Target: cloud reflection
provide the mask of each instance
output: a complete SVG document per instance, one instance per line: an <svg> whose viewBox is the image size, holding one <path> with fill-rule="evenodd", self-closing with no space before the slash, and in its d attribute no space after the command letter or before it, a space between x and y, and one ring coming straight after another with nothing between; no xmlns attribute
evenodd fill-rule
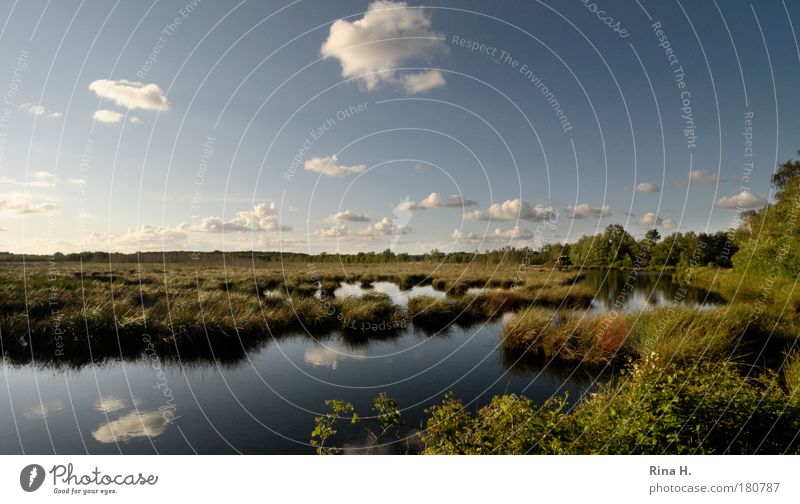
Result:
<svg viewBox="0 0 800 504"><path fill-rule="evenodd" d="M308 365L315 367L326 367L336 371L339 362L347 359L362 360L366 357L362 351L354 350L345 350L335 345L328 345L326 346L318 345L313 347L306 349L304 356L304 362Z"/></svg>
<svg viewBox="0 0 800 504"><path fill-rule="evenodd" d="M147 437L151 438L159 436L165 431L169 421L158 411L143 411L138 413L134 411L115 420L102 425L95 430L92 435L98 442L105 443L123 442L138 438Z"/></svg>
<svg viewBox="0 0 800 504"><path fill-rule="evenodd" d="M114 396L101 396L95 403L95 409L103 413L111 413L125 409L127 405L123 400L118 398Z"/></svg>

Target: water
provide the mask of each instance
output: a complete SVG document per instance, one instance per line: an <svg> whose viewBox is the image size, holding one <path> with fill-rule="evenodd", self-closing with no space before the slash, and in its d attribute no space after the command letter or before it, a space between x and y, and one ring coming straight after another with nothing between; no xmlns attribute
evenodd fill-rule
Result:
<svg viewBox="0 0 800 504"><path fill-rule="evenodd" d="M486 404L493 395L505 393L525 394L538 404L554 395L566 392L575 400L588 390L598 377L582 369L570 369L505 352L499 345L503 320L466 328L453 328L444 333L431 334L410 328L394 336L369 338L336 334L316 339L305 334L269 339L240 358L221 362L201 358L184 362L153 354L135 361L118 361L74 367L52 365L3 365L0 381L0 453L112 454L117 453L314 453L308 442L315 418L324 412L324 400L334 398L352 401L361 414L371 414L371 398L384 391L403 407L403 422L417 427L424 416L424 408L440 401L445 391L452 391L472 407ZM666 303L677 291L668 278L641 274L625 308L634 309ZM609 308L625 281L615 271L612 277L591 271L585 280L600 291L594 311ZM367 443L365 429L344 427L335 441L355 452ZM398 304L405 304L409 296L437 293L427 286L406 293L376 282L375 289L392 295ZM694 292L684 303L697 305L710 299L704 293ZM357 286L345 286L336 295L360 295ZM403 443L382 447L378 452L403 452Z"/></svg>
<svg viewBox="0 0 800 504"><path fill-rule="evenodd" d="M614 309L621 311L636 311L674 304L702 309L709 309L725 303L721 296L696 287L684 286L674 283L671 273L639 272L632 276L632 271L606 270L590 270L585 272L583 283L595 291L595 298L590 310L598 314ZM625 283L630 283L634 287L626 292Z"/></svg>
<svg viewBox="0 0 800 504"><path fill-rule="evenodd" d="M391 298L394 304L401 306L406 307L409 299L421 296L427 296L431 297L442 298L446 296L446 292L435 290L431 285L423 286L415 286L403 292L398 285L392 282L375 282L371 290L374 292L385 294ZM335 297L340 298L350 296L361 297L370 290L361 287L361 281L354 283L343 283L334 292Z"/></svg>

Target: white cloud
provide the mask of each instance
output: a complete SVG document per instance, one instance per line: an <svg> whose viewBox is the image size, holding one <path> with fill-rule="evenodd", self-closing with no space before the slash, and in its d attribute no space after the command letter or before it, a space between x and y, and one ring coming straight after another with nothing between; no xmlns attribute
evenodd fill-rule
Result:
<svg viewBox="0 0 800 504"><path fill-rule="evenodd" d="M480 242L483 238L481 234L470 232L466 232L455 228L451 235L452 238L457 241L472 243Z"/></svg>
<svg viewBox="0 0 800 504"><path fill-rule="evenodd" d="M434 70L424 72L407 74L402 77L403 87L407 93L412 95L426 92L438 88L443 87L446 83L443 75L440 71Z"/></svg>
<svg viewBox="0 0 800 504"><path fill-rule="evenodd" d="M118 123L122 121L124 117L124 115L118 112L110 110L105 109L101 109L94 112L92 116L98 122L110 124L114 123Z"/></svg>
<svg viewBox="0 0 800 504"><path fill-rule="evenodd" d="M496 228L493 233L494 238L502 240L506 240L519 239L524 240L533 238L533 233L529 230L523 228L515 227L510 229Z"/></svg>
<svg viewBox="0 0 800 504"><path fill-rule="evenodd" d="M396 224L387 217L385 217L373 224L369 225L363 230L359 232L359 235L364 236L374 236L378 235L389 236L396 236L408 234L412 231L409 226Z"/></svg>
<svg viewBox="0 0 800 504"><path fill-rule="evenodd" d="M662 222L662 227L665 229L672 229L676 226L675 225L674 221L671 219L664 219Z"/></svg>
<svg viewBox="0 0 800 504"><path fill-rule="evenodd" d="M106 238L110 238L112 243L118 245L126 247L133 246L140 247L140 249L155 247L162 245L169 249L172 243L184 243L188 236L188 232L190 228L189 224L182 223L176 226L159 226L146 224L133 228L129 228L125 235L106 235Z"/></svg>
<svg viewBox="0 0 800 504"><path fill-rule="evenodd" d="M709 171L703 170L694 170L690 172L690 177L691 182L696 183L714 183L720 181L720 178L716 174Z"/></svg>
<svg viewBox="0 0 800 504"><path fill-rule="evenodd" d="M367 215L361 214L355 214L349 210L345 210L330 215L322 221L329 224L337 224L340 222L369 222L372 220Z"/></svg>
<svg viewBox="0 0 800 504"><path fill-rule="evenodd" d="M0 194L0 212L18 214L29 214L52 213L58 211L59 207L55 203L49 202L37 202L31 201L30 197L24 194L10 193Z"/></svg>
<svg viewBox="0 0 800 504"><path fill-rule="evenodd" d="M530 230L518 227L505 229L503 228L497 228L492 232L484 235L477 233L464 231L456 228L451 234L451 238L457 241L469 243L479 243L483 241L496 241L525 240L533 238L533 234Z"/></svg>
<svg viewBox="0 0 800 504"><path fill-rule="evenodd" d="M82 186L86 186L88 182L84 179L67 179L67 182L73 185Z"/></svg>
<svg viewBox="0 0 800 504"><path fill-rule="evenodd" d="M0 177L0 184L8 184L18 186L38 188L49 188L53 187L55 178L52 173L40 171L32 174L27 182L17 180L4 176Z"/></svg>
<svg viewBox="0 0 800 504"><path fill-rule="evenodd" d="M435 54L448 52L442 35L433 31L430 17L424 9L408 7L407 2L395 2L387 0L378 0L369 4L368 10L362 18L354 21L339 19L331 25L329 35L321 48L321 55L337 59L341 65L343 78L358 78L368 91L382 84L399 84L412 94L422 92L444 85L444 79L440 72L428 72L404 76L398 79L395 68L417 61L431 61Z"/></svg>
<svg viewBox="0 0 800 504"><path fill-rule="evenodd" d="M44 116L48 118L56 119L61 117L63 115L59 112L49 112L44 106L31 103L27 102L20 105L19 108L21 110L32 115L39 116Z"/></svg>
<svg viewBox="0 0 800 504"><path fill-rule="evenodd" d="M763 195L758 193L754 194L746 191L743 191L738 194L730 196L724 196L718 199L714 206L720 208L743 209L752 209L760 207L767 203L766 197Z"/></svg>
<svg viewBox="0 0 800 504"><path fill-rule="evenodd" d="M575 206L571 205L566 206L565 211L568 217L574 219L580 219L593 217L598 218L607 217L611 215L611 211L609 206L603 205L600 207L593 207L588 204L579 204Z"/></svg>
<svg viewBox="0 0 800 504"><path fill-rule="evenodd" d="M657 184L645 182L640 182L636 187L636 192L643 193L647 193L658 192L659 188Z"/></svg>
<svg viewBox="0 0 800 504"><path fill-rule="evenodd" d="M337 165L338 159L335 154L324 157L315 157L306 161L304 166L305 170L321 174L326 176L333 177L355 173L360 173L366 170L366 166L362 164L352 165Z"/></svg>
<svg viewBox="0 0 800 504"><path fill-rule="evenodd" d="M291 231L290 227L281 225L279 221L279 216L277 210L277 204L274 202L256 204L252 210L238 212L235 217L226 221L219 217L208 217L202 220L198 230L204 232L245 231Z"/></svg>
<svg viewBox="0 0 800 504"><path fill-rule="evenodd" d="M342 224L337 224L327 228L318 229L313 233L320 238L338 238L343 237L349 235L349 229L346 225Z"/></svg>
<svg viewBox="0 0 800 504"><path fill-rule="evenodd" d="M663 219L652 212L647 212L639 219L638 224L645 226L659 226L663 224Z"/></svg>
<svg viewBox="0 0 800 504"><path fill-rule="evenodd" d="M133 116L128 120L133 124L140 124L141 122L141 121L138 117L134 116Z"/></svg>
<svg viewBox="0 0 800 504"><path fill-rule="evenodd" d="M436 208L447 208L464 207L478 205L475 200L465 199L461 196L456 194L451 195L445 200L440 193L432 192L428 197L419 202L405 200L395 206L395 210L400 211L420 210Z"/></svg>
<svg viewBox="0 0 800 504"><path fill-rule="evenodd" d="M465 214L466 220L514 220L518 219L523 220L536 221L551 220L557 216L557 212L553 207L540 204L534 204L525 200L516 199L504 201L503 203L493 203L488 210L477 210Z"/></svg>
<svg viewBox="0 0 800 504"><path fill-rule="evenodd" d="M124 80L115 80L102 79L93 81L88 88L100 97L111 100L118 105L128 109L161 110L165 110L169 108L169 104L166 99L162 90L158 85L152 83L146 84Z"/></svg>

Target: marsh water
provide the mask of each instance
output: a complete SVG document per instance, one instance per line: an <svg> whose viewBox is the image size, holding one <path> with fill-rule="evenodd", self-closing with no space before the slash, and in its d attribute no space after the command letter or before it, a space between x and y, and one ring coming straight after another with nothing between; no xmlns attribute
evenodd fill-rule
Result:
<svg viewBox="0 0 800 504"><path fill-rule="evenodd" d="M318 339L305 334L268 339L239 358L220 361L206 358L184 361L157 355L145 355L141 359L72 366L52 364L3 365L0 389L0 453L58 454L103 453L314 453L308 442L315 418L324 412L324 400L335 398L351 401L362 414L371 414L371 399L381 391L398 400L409 435L423 418L425 408L441 400L445 391L452 391L472 408L487 403L493 395L505 393L524 394L539 404L553 395L567 393L574 401L605 377L582 369L571 369L505 352L500 345L503 319L466 328L454 327L443 333L427 333L410 327L392 337L356 338L335 333ZM708 306L722 301L699 290L683 291L663 275L639 274L625 297L624 309L642 309L676 300L691 306ZM626 282L625 272L589 272L584 281L598 292L592 311L610 310ZM364 429L343 427L334 442L347 448L347 452L360 453L370 441ZM410 295L431 294L430 286L404 293L394 285L375 285L402 305ZM396 442L372 451L396 453L409 449L406 443ZM358 286L343 286L337 295L358 295Z"/></svg>

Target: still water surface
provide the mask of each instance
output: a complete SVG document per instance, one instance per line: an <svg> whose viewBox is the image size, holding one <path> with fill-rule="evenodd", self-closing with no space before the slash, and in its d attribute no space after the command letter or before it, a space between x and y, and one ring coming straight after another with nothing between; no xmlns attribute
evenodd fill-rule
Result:
<svg viewBox="0 0 800 504"><path fill-rule="evenodd" d="M570 369L509 354L499 346L503 320L466 328L456 328L435 335L410 328L395 336L369 339L333 335L318 339L301 334L269 340L240 359L223 363L206 360L182 361L153 355L134 361L118 361L73 368L33 365L3 365L0 382L0 453L58 454L99 453L313 453L307 443L316 416L321 415L325 399L335 398L352 401L361 413L370 414L371 398L383 391L399 401L406 424L420 425L424 408L440 400L449 389L472 406L486 404L494 394L511 393L524 394L539 404L553 395L567 392L575 400L592 387L598 377L582 369ZM677 288L667 277L640 275L625 309L636 309L670 302ZM589 272L586 282L600 292L592 310L608 310L625 281L620 273ZM355 452L367 442L363 429L343 430L335 442L347 444ZM431 294L429 286L404 294L395 286L375 284L377 288L392 295L398 304L406 303L409 295ZM721 301L697 290L682 302L696 307ZM405 448L399 443L376 451L397 453ZM357 294L357 288L351 286L339 291L337 295Z"/></svg>

